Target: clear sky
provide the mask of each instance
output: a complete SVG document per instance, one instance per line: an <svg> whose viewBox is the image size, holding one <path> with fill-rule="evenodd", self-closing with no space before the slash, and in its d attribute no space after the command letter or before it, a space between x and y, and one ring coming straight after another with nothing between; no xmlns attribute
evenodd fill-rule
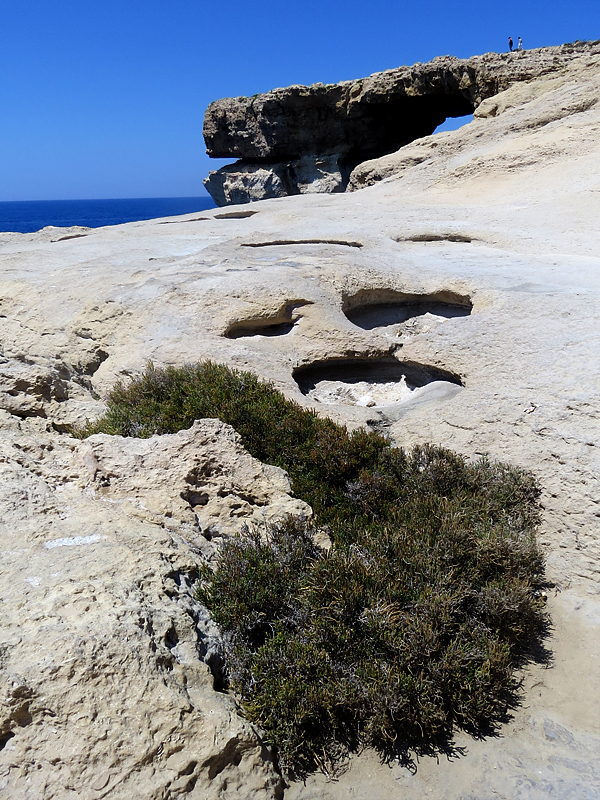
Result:
<svg viewBox="0 0 600 800"><path fill-rule="evenodd" d="M447 54L461 57L506 49L508 35L522 36L526 48L600 37L600 5L596 0L471 2L440 0L407 3L400 0L282 0L268 3L263 0L76 0L5 0L0 7L0 200L189 196L204 194L201 179L220 163L206 157L201 129L207 103L223 96L248 95L295 83L335 82Z"/></svg>

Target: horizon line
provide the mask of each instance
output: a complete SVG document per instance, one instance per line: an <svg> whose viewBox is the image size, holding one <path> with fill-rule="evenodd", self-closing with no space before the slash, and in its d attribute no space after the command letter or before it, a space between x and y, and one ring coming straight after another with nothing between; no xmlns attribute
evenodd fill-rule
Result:
<svg viewBox="0 0 600 800"><path fill-rule="evenodd" d="M139 200L159 200L182 199L212 199L208 193L200 195L172 195L156 196L134 197L110 197L68 198L44 199L10 200L0 200L0 204L5 203L31 203L54 202L88 202L92 201Z"/></svg>

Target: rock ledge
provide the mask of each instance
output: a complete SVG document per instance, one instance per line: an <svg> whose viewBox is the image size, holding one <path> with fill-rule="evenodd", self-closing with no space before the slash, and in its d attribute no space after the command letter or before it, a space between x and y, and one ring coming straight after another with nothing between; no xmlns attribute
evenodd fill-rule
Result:
<svg viewBox="0 0 600 800"><path fill-rule="evenodd" d="M204 137L208 155L220 158L238 157L240 161L209 174L204 184L216 203L221 206L295 194L345 192L353 169L362 162L389 154L412 141L431 134L446 118L470 115L485 100L498 94L517 82L524 82L565 69L573 60L600 53L600 42L578 42L559 46L512 53L490 53L465 59L442 55L425 64L406 66L374 74L364 79L331 84L295 85L252 97L225 98L212 103L205 112Z"/></svg>

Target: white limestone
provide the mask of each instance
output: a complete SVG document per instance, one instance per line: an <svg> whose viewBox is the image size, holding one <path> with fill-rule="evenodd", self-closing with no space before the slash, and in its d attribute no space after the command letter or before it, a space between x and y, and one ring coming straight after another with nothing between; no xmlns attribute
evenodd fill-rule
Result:
<svg viewBox="0 0 600 800"><path fill-rule="evenodd" d="M289 496L285 475L254 463L221 423L203 422L187 433L137 442L106 437L80 442L65 433L69 425L100 414L107 389L147 365L181 364L207 358L257 372L298 401L355 427L373 420L402 445L433 440L474 458L483 453L534 470L543 486L541 541L556 589L547 598L554 625L548 644L555 657L550 670L532 664L523 672L524 700L497 740L457 739L467 752L458 761L420 759L416 773L380 765L372 753L358 757L337 784L318 777L285 790L285 798L433 798L437 800L568 797L583 800L600 795L600 487L600 226L600 65L593 59L565 73L495 97L470 124L459 131L421 139L394 155L361 166L354 188L375 181L371 187L341 195L302 195L252 204L253 216L220 219L218 211L89 231L68 240L54 232L0 235L0 506L2 714L0 720L0 793L12 798L281 798L281 784L256 731L239 716L233 699L212 689L210 623L193 599L194 573L210 545L202 531L231 535L246 520L261 520L263 509L307 512ZM293 373L303 366L335 360L389 358L449 372L464 385L433 381L414 400L384 406L377 403L378 382L361 388L357 401L370 394L376 404L326 404L301 393ZM345 299L364 289L392 290L431 299L446 291L472 299L472 314L419 320L414 326L360 328L344 315ZM195 507L182 497L190 468L215 462L222 472L200 489L209 498ZM271 335L224 336L240 320L251 333L272 321Z"/></svg>

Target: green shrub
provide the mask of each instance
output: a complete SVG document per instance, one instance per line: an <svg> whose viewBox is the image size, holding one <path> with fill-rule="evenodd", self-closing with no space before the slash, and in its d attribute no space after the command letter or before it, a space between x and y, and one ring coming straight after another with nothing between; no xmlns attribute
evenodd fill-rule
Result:
<svg viewBox="0 0 600 800"><path fill-rule="evenodd" d="M150 366L141 378L111 391L106 415L81 435L98 432L143 436L180 430L201 417L217 417L235 427L251 455L288 470L294 492L313 507L316 525L326 525L334 545L326 554L314 545L311 525L289 519L267 531L252 531L223 545L216 569L204 568L198 595L223 630L227 659L227 679L242 701L247 717L260 725L277 752L283 770L300 775L317 767L327 768L362 743L386 752L441 744L456 725L477 734L494 727L516 695L515 665L545 626L545 613L535 590L542 584L543 562L534 537L539 489L529 473L484 459L472 464L444 449L427 445L405 452L374 432L352 432L293 403L254 376L208 362L193 366L155 370Z"/></svg>

